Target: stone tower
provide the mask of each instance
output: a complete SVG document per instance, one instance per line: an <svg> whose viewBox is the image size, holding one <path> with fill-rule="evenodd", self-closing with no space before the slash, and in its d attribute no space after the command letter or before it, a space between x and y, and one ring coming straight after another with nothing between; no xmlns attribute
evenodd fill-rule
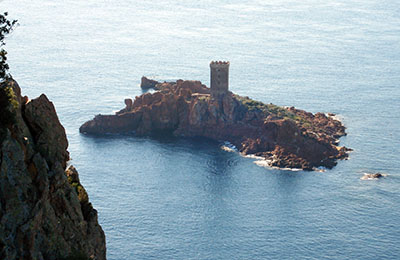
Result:
<svg viewBox="0 0 400 260"><path fill-rule="evenodd" d="M210 82L211 94L214 95L218 95L227 93L229 88L229 67L230 63L226 61L212 61L210 64Z"/></svg>

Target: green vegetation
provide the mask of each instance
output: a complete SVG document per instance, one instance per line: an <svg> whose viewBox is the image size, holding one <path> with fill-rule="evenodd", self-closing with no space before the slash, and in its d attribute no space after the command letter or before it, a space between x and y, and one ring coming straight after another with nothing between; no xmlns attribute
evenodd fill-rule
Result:
<svg viewBox="0 0 400 260"><path fill-rule="evenodd" d="M265 111L267 110L267 107L264 103L250 99L245 98L242 100L242 104L246 106L250 111L258 110Z"/></svg>
<svg viewBox="0 0 400 260"><path fill-rule="evenodd" d="M291 119L295 121L299 121L302 119L294 113L283 107L278 106L273 104L268 104L267 107L268 112L279 118L287 118Z"/></svg>
<svg viewBox="0 0 400 260"><path fill-rule="evenodd" d="M12 32L15 27L17 24L17 20L15 20L11 21L7 19L8 14L6 11L4 14L0 14L0 47L4 46L5 44L4 40L7 35ZM0 50L0 82L8 81L12 79L12 77L8 72L9 67L7 63L7 56L6 58L7 53L2 47Z"/></svg>
<svg viewBox="0 0 400 260"><path fill-rule="evenodd" d="M245 106L246 106L249 111L259 111L265 114L265 117L271 115L279 119L290 119L295 121L303 125L304 124L309 124L311 123L307 121L289 110L283 107L278 106L273 104L265 104L259 101L257 101L253 100L248 97L238 96L240 95L234 95L235 98Z"/></svg>
<svg viewBox="0 0 400 260"><path fill-rule="evenodd" d="M89 200L88 195L86 191L82 185L71 176L68 176L67 179L70 184L75 190L78 196L79 201L82 203L87 203Z"/></svg>
<svg viewBox="0 0 400 260"><path fill-rule="evenodd" d="M7 131L6 129L11 127L12 124L15 123L15 109L17 108L18 104L13 90L10 83L6 82L1 82L0 85L0 146L1 146L6 136Z"/></svg>
<svg viewBox="0 0 400 260"><path fill-rule="evenodd" d="M267 105L261 102L253 100L246 96L246 97L241 96L234 94L233 97L240 102L245 106L246 106L248 110L253 111L257 110L260 111L266 112L267 110Z"/></svg>
<svg viewBox="0 0 400 260"><path fill-rule="evenodd" d="M6 134L6 128L8 128L15 122L15 118L14 109L18 105L15 98L15 95L12 89L12 77L8 71L9 67L7 63L7 53L2 47L0 50L0 146L3 142ZM11 21L7 19L7 13L3 13L5 14L0 14L0 45L1 47L5 45L4 38L13 30L17 23L16 20Z"/></svg>

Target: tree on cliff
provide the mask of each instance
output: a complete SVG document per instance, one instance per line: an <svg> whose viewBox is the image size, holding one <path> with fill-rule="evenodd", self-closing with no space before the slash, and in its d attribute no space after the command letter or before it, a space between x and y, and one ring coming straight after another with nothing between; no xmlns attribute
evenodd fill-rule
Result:
<svg viewBox="0 0 400 260"><path fill-rule="evenodd" d="M8 14L6 11L4 14L0 14L0 48L1 46L0 53L0 82L8 81L8 80L12 79L11 75L8 72L9 67L6 61L7 61L7 56L6 58L7 52L2 48L5 44L4 40L7 35L12 32L12 31L15 27L17 23L17 20L13 20L11 21L7 19Z"/></svg>
<svg viewBox="0 0 400 260"><path fill-rule="evenodd" d="M3 13L5 14L0 14L0 77L0 145L5 134L5 128L12 124L14 120L14 116L12 106L12 102L14 94L10 85L12 78L8 71L9 67L7 63L7 52L3 49L5 37L14 29L17 23L17 20L13 20L11 21L7 19L8 12Z"/></svg>

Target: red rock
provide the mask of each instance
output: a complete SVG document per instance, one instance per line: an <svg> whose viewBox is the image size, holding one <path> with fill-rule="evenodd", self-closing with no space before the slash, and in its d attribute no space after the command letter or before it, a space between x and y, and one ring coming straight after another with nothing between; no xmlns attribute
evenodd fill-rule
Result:
<svg viewBox="0 0 400 260"><path fill-rule="evenodd" d="M87 194L80 182L76 170L72 167L66 170L66 163L69 158L67 150L68 143L64 129L60 123L53 105L43 93L40 97L28 102L28 98L21 96L21 92L16 82L12 82L12 86L17 104L12 107L16 119L9 128L5 129L5 138L0 146L0 185L1 189L0 226L0 259L70 259L74 253L78 252L87 258L102 260L106 259L106 249L104 233L97 220L97 211L92 207ZM67 181L69 176L72 182Z"/></svg>
<svg viewBox="0 0 400 260"><path fill-rule="evenodd" d="M82 125L80 129L81 132L91 134L135 132L139 135L148 135L154 132L167 131L176 135L193 136L201 136L218 140L227 140L237 146L242 153L261 155L269 159L273 159L271 165L281 167L302 168L310 171L313 167L324 166L330 168L335 165L335 160L346 158L347 150L336 146L336 139L345 134L345 128L340 122L326 116L322 113L313 114L293 107L286 109L272 106L270 111L268 106L245 97L241 97L234 95L230 92L217 96L210 96L210 89L203 85L198 81L187 81L179 80L175 83L162 83L163 87L159 92L143 94L135 99L132 110L121 114L106 116L100 115Z"/></svg>
<svg viewBox="0 0 400 260"><path fill-rule="evenodd" d="M148 89L153 88L158 84L159 84L159 82L154 80L148 79L147 77L143 76L141 79L141 83L140 87L144 89Z"/></svg>
<svg viewBox="0 0 400 260"><path fill-rule="evenodd" d="M128 98L130 99L125 99L124 101L126 106L126 110L129 111L132 109L132 105L133 105L132 99Z"/></svg>

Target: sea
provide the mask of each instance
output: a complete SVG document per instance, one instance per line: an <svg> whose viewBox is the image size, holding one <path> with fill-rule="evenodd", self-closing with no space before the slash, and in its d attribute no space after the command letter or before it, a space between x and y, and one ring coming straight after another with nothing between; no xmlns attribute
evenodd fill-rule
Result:
<svg viewBox="0 0 400 260"><path fill-rule="evenodd" d="M396 0L196 0L177 1L169 0L138 1L134 0L69 0L59 1L3 0L0 4L0 11L19 21L19 25L6 41L10 71L21 87L23 94L33 99L44 92L54 104L68 137L71 162L79 171L81 180L98 212L99 221L106 234L108 259L389 259L400 259L400 2ZM98 114L111 114L125 107L124 99L141 95L140 80L143 75L158 80L199 80L209 86L209 63L214 60L230 61L230 91L264 102L318 112L335 113L347 128L347 136L340 138L340 144L353 149L348 160L341 161L331 170L309 172L273 169L263 166L256 158L246 158L224 146L224 140L215 141L199 138L182 138L170 136L138 137L131 135L109 135L96 138L79 134L78 127ZM360 180L364 173L378 173L388 174L379 180Z"/></svg>

